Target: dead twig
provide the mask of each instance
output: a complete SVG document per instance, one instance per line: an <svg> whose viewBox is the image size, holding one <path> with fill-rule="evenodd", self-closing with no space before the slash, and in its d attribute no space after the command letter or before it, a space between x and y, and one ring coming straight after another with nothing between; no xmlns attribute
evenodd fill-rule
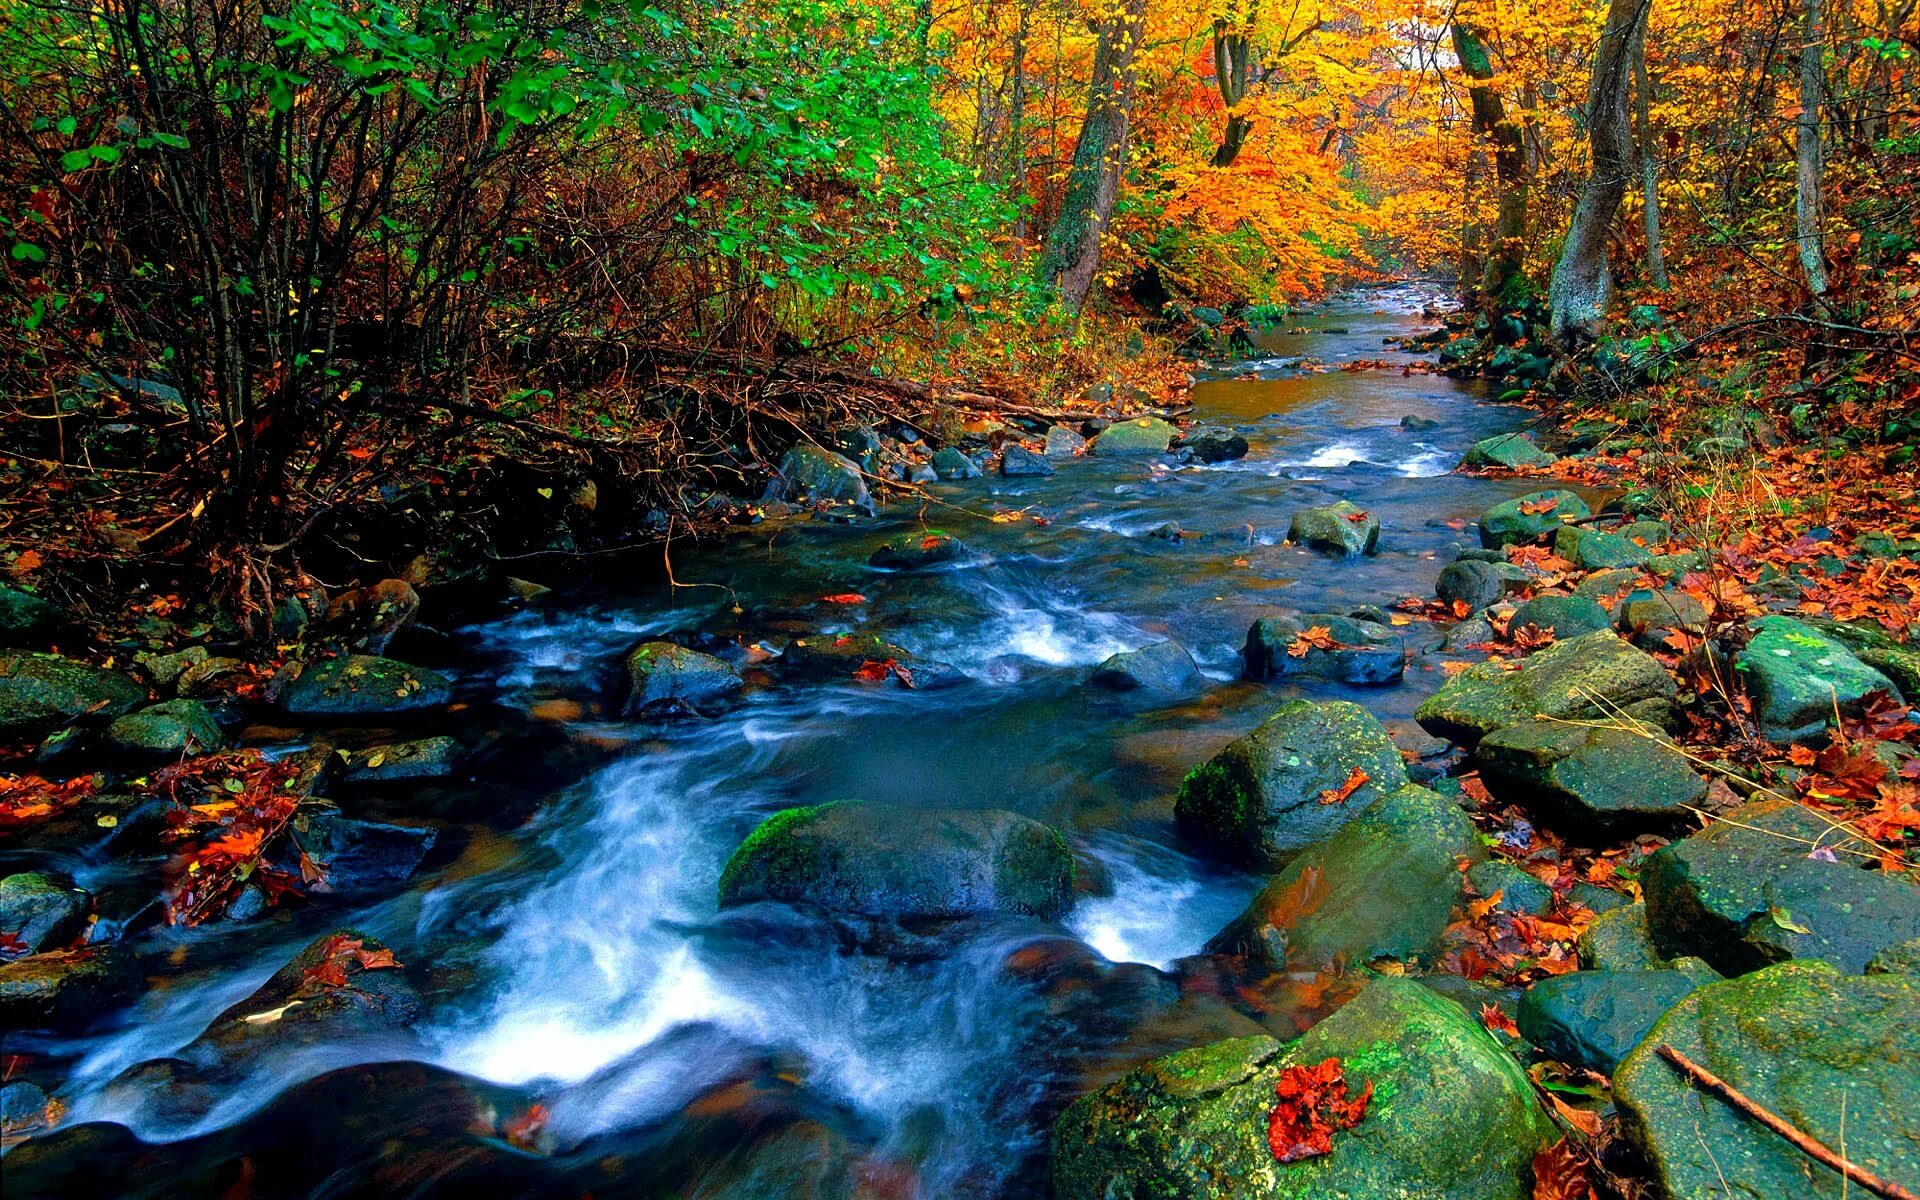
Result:
<svg viewBox="0 0 1920 1200"><path fill-rule="evenodd" d="M1846 1179L1887 1200L1920 1200L1920 1195L1900 1185L1883 1179L1852 1162L1748 1097L1668 1044L1656 1046L1656 1052L1693 1081L1717 1095L1740 1112L1770 1129L1808 1156L1843 1175Z"/></svg>

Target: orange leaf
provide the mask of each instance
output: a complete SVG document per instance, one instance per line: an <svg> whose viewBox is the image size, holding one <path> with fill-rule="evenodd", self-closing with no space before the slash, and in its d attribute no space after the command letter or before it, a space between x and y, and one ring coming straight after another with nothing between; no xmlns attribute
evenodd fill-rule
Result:
<svg viewBox="0 0 1920 1200"><path fill-rule="evenodd" d="M1319 802L1324 805L1342 803L1348 800L1357 790L1368 782L1371 776L1361 767L1354 767L1344 781L1339 787L1324 790L1320 793Z"/></svg>

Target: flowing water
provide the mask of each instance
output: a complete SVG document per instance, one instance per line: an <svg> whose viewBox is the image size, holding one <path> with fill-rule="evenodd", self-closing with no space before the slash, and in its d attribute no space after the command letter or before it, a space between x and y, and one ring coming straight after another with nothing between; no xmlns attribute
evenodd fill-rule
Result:
<svg viewBox="0 0 1920 1200"><path fill-rule="evenodd" d="M767 524L674 559L680 590L598 580L510 616L459 630L468 721L510 728L473 780L382 802L393 819L430 815L460 831L399 896L241 927L150 934L172 949L176 970L112 1031L52 1049L73 1058L69 1121L124 1121L148 1141L175 1141L237 1126L293 1085L340 1066L402 1057L510 1088L500 1094L544 1106L543 1148L561 1156L637 1131L680 1129L730 1084L750 1077L833 1134L804 1153L858 1157L873 1195L1043 1195L1045 1123L1066 1099L1153 1054L1241 1029L1248 1017L1190 987L1181 962L1241 908L1259 881L1200 860L1172 825L1172 798L1183 771L1296 695L1359 699L1399 734L1441 675L1417 654L1402 685L1371 690L1241 683L1238 648L1252 619L1274 605L1312 613L1426 595L1460 524L1525 486L1448 474L1467 444L1526 422L1520 410L1485 403L1473 384L1398 368L1340 371L1351 360L1417 361L1382 340L1424 328L1417 291L1357 293L1309 316L1307 331L1264 336L1257 360L1218 368L1194 390L1195 419L1238 428L1253 445L1245 459L1212 467L1079 457L1050 477L938 484L939 506L892 505L877 522ZM729 853L762 817L789 806L853 797L910 804L1013 808L1065 830L1082 865L1082 896L1062 925L1007 918L880 931L768 904L719 913L715 881ZM422 982L431 1004L418 1028L400 1042L328 1046L265 1058L202 1110L179 1112L105 1085L131 1064L170 1055L321 931L347 923L387 942ZM757 687L725 717L658 724L610 720L599 707L613 663L645 635L690 632L738 642L852 628L872 631L962 674L954 686L914 691L849 683ZM1089 669L1112 653L1171 638L1191 648L1210 681L1198 699L1153 705L1088 689ZM1381 519L1380 554L1341 563L1283 543L1292 513L1349 498ZM950 531L976 552L967 563L931 573L887 574L865 564L885 536L924 526ZM659 1168L691 1194L801 1194L754 1180L753 1168ZM664 1134L643 1143L658 1162L699 1157L705 1142ZM1435 638L1418 622L1404 630L1416 652ZM1425 433L1401 428L1409 414L1439 422Z"/></svg>

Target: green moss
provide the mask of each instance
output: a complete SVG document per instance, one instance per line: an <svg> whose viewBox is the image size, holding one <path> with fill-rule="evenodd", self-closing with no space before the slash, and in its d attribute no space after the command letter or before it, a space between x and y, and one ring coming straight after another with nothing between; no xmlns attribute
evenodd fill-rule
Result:
<svg viewBox="0 0 1920 1200"><path fill-rule="evenodd" d="M805 866L812 852L792 842L786 835L811 822L836 802L824 804L787 809L767 817L753 830L727 860L719 879L717 888L721 904L725 904L730 894L743 884L749 870L764 878L790 873Z"/></svg>
<svg viewBox="0 0 1920 1200"><path fill-rule="evenodd" d="M1176 802L1176 816L1224 843L1253 824L1255 817L1255 798L1245 779L1216 758L1192 768L1183 779Z"/></svg>

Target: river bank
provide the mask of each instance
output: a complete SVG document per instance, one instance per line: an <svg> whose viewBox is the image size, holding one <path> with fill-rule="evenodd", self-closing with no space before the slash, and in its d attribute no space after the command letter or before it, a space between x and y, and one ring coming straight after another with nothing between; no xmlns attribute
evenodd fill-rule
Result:
<svg viewBox="0 0 1920 1200"><path fill-rule="evenodd" d="M220 1192L239 1176L272 1195L392 1190L537 1194L1098 1195L1118 1185L1206 1195L1220 1173L1287 1195L1345 1171L1376 1191L1444 1178L1459 1196L1527 1195L1535 1155L1570 1135L1565 1159L1689 1189L1692 1153L1672 1144L1682 1094L1635 1048L1656 1018L1711 1040L1771 1009L1833 1025L1817 1054L1843 1057L1913 1003L1899 958L1915 902L1882 841L1800 825L1831 799L1907 785L1912 731L1890 706L1912 655L1853 628L1771 626L1730 653L1755 683L1741 689L1700 650L1772 604L1807 617L1805 591L1874 570L1857 535L1790 543L1747 612L1669 513L1615 502L1645 449L1567 426L1558 462L1514 433L1539 421L1385 340L1419 336L1430 296L1387 293L1329 307L1194 387L1194 425L979 431L981 456L926 484L932 503L868 513L842 461L803 454L791 511L671 563L681 588L531 577L483 610L377 586L335 615L334 657L277 679L213 652L45 686L78 737L39 770L99 780L16 801L5 862L35 921L33 952L0 968L11 1028L9 1183L109 1193L136 1162L146 1195ZM1374 1137L1283 1172L1260 1139L1277 1076L1304 1055L1337 1055L1375 1087ZM1734 743L1695 667L1761 721L1778 754ZM1772 1181L1798 1161L1737 1124L1715 1133ZM257 752L168 773L185 739ZM1794 1038L1738 1051L1771 1078L1793 1069ZM1912 559L1896 529L1879 575L1896 589ZM1914 1128L1896 1103L1847 1128ZM323 1164L289 1151L296 1136L341 1147ZM1873 1044L1887 1071L1908 1069L1911 1048ZM1602 1076L1633 1081L1610 1120ZM1850 721L1836 741L1821 710L1836 699ZM1730 858L1745 890L1720 896Z"/></svg>

